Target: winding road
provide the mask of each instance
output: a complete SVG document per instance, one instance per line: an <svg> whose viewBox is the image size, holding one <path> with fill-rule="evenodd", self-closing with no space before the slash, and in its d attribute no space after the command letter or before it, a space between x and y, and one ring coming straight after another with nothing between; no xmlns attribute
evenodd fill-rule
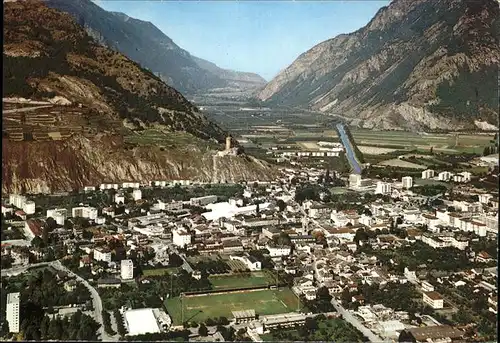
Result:
<svg viewBox="0 0 500 343"><path fill-rule="evenodd" d="M96 289L85 280L61 264L61 262L57 260L57 261L48 262L44 262L15 268L5 269L0 272L2 277L14 276L20 274L24 272L29 268L33 268L46 266L50 266L55 269L62 271L73 277L78 281L82 283L89 291L91 295L94 311L94 319L100 326L98 330L98 334L102 341L116 341L116 338L108 335L104 330L103 320L102 315L102 301Z"/></svg>
<svg viewBox="0 0 500 343"><path fill-rule="evenodd" d="M49 265L56 269L66 272L67 274L76 278L80 282L88 289L91 294L93 304L94 312L94 318L99 325L98 333L102 341L115 341L116 339L105 332L103 323L102 312L102 301L96 289L86 280L82 278L61 264L60 261L49 262Z"/></svg>

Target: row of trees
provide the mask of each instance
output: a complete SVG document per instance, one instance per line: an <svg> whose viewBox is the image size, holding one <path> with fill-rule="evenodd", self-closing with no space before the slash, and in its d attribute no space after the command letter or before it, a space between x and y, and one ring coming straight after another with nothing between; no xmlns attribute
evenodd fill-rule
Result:
<svg viewBox="0 0 500 343"><path fill-rule="evenodd" d="M105 332L110 335L112 336L116 334L116 332L112 329L111 322L111 317L108 311L103 310L102 313L103 323Z"/></svg>
<svg viewBox="0 0 500 343"><path fill-rule="evenodd" d="M123 337L124 336L126 335L127 331L124 324L124 319L122 315L118 309L115 309L113 312L114 317L116 322L118 334Z"/></svg>

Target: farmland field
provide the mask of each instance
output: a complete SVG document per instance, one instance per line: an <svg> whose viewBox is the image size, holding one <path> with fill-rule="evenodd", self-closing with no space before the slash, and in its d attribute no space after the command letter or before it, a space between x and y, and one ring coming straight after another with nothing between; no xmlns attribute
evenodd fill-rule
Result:
<svg viewBox="0 0 500 343"><path fill-rule="evenodd" d="M364 154L374 155L378 155L390 153L398 150L394 148L384 148L372 146L363 146L358 145L359 150Z"/></svg>
<svg viewBox="0 0 500 343"><path fill-rule="evenodd" d="M265 272L252 272L251 276L247 276L238 274L215 276L210 276L209 279L210 283L213 285L214 289L223 289L244 287L261 286L266 286L270 283L274 282L274 278L270 275Z"/></svg>
<svg viewBox="0 0 500 343"><path fill-rule="evenodd" d="M301 147L306 150L319 150L319 147L316 142L306 141L302 142L300 142L297 144Z"/></svg>
<svg viewBox="0 0 500 343"><path fill-rule="evenodd" d="M415 149L419 150L428 151L432 146L434 151L446 153L460 153L464 152L471 153L482 153L485 146L489 144L489 141L493 139L493 134L473 134L435 133L423 133L395 131L375 131L350 128L357 145L377 146L380 147L411 150Z"/></svg>
<svg viewBox="0 0 500 343"><path fill-rule="evenodd" d="M228 318L232 318L232 311L255 309L256 314L263 315L268 315L292 312L297 310L298 303L298 299L292 291L288 288L284 288L277 290L262 290L208 295L184 297L181 306L181 301L179 297L165 300L165 305L168 312L172 317L174 325L178 325L182 324L182 305L184 308L184 321L193 321L200 322L209 318L213 318L223 316Z"/></svg>
<svg viewBox="0 0 500 343"><path fill-rule="evenodd" d="M379 163L378 165L404 168L415 169L424 169L428 168L426 166L413 163L405 161L398 159L393 159L385 161Z"/></svg>

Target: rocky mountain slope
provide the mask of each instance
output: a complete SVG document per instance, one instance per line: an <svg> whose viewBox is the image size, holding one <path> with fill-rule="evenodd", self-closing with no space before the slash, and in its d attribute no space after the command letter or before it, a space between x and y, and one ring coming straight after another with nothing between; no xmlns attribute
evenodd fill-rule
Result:
<svg viewBox="0 0 500 343"><path fill-rule="evenodd" d="M237 87L244 89L254 86L254 82L259 82L258 86L262 86L266 83L261 77L222 69L209 62L194 57L174 43L171 39L151 23L133 18L122 13L106 11L90 0L45 0L48 6L71 14L79 24L85 28L89 34L95 38L102 44L114 50L122 53L126 56L152 71L168 84L186 95L214 88Z"/></svg>
<svg viewBox="0 0 500 343"><path fill-rule="evenodd" d="M396 129L475 129L475 122L486 122L498 126L498 111L497 76L500 53L498 39L500 28L499 4L493 0L394 0L386 7L382 8L366 26L351 34L343 34L317 45L297 58L295 62L283 71L259 93L258 98L270 104L305 107L328 114L340 115L352 123L371 128Z"/></svg>
<svg viewBox="0 0 500 343"><path fill-rule="evenodd" d="M227 83L226 88L233 88L245 90L248 89L257 89L266 85L266 80L259 75L254 73L245 72L241 72L220 68L216 64L194 56L192 56L194 60L200 67L226 81Z"/></svg>
<svg viewBox="0 0 500 343"><path fill-rule="evenodd" d="M228 134L203 115L176 90L166 85L156 76L121 54L108 49L93 41L70 15L48 7L40 1L29 0L4 3L4 49L3 53L4 71L2 130L2 191L7 192L17 191L28 192L69 190L106 181L121 182L129 180L148 181L155 179L187 178L207 180L216 172L216 180L221 182L272 177L274 170L269 166L247 156L213 157ZM182 144L158 144L154 136L134 144L128 143L131 137L152 128L166 137L180 131L186 137ZM40 101L36 104L15 104L20 97Z"/></svg>

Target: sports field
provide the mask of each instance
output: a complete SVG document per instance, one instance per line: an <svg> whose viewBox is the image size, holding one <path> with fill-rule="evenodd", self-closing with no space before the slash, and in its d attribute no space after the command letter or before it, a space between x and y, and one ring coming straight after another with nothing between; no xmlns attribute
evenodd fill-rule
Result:
<svg viewBox="0 0 500 343"><path fill-rule="evenodd" d="M267 315L285 313L296 311L298 306L298 299L292 291L288 288L275 290L267 290L247 291L223 294L219 294L196 296L187 296L183 298L184 316L184 321L191 321L200 322L212 318L224 316L231 320L233 311L254 309L257 315ZM170 299L166 299L165 304L168 312L172 317L174 325L182 325L182 319L181 302L179 297Z"/></svg>
<svg viewBox="0 0 500 343"><path fill-rule="evenodd" d="M274 282L274 278L266 272L261 271L257 272L252 272L250 276L247 276L243 274L236 274L216 276L210 276L209 280L214 288L215 289L223 289L244 287L261 286L266 286Z"/></svg>

